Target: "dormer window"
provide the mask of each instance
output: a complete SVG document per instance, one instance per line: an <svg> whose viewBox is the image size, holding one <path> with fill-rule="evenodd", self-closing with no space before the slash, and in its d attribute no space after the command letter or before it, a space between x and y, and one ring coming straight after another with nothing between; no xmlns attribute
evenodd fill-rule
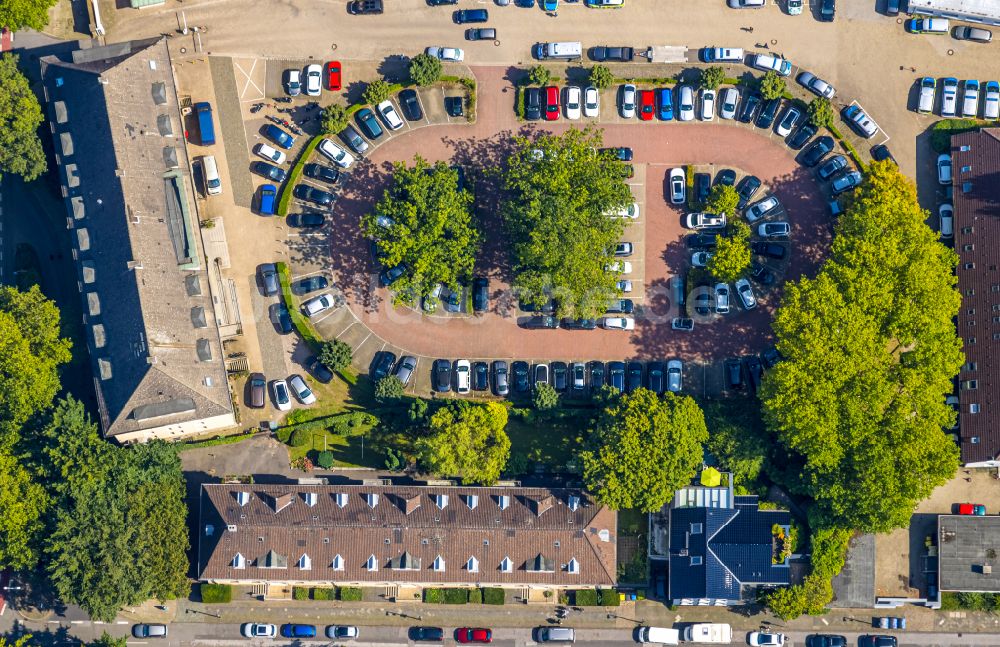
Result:
<svg viewBox="0 0 1000 647"><path fill-rule="evenodd" d="M437 572L445 572L445 561L439 554L433 562L433 570Z"/></svg>
<svg viewBox="0 0 1000 647"><path fill-rule="evenodd" d="M374 509L378 505L379 499L379 495L376 493L369 493L365 494L365 498L366 502L371 509Z"/></svg>
<svg viewBox="0 0 1000 647"><path fill-rule="evenodd" d="M348 495L345 493L336 493L334 496L336 504L339 508L343 508L347 506L348 500Z"/></svg>
<svg viewBox="0 0 1000 647"><path fill-rule="evenodd" d="M315 506L318 501L318 495L314 492L304 493L304 499L307 506L311 507Z"/></svg>
<svg viewBox="0 0 1000 647"><path fill-rule="evenodd" d="M298 561L298 565L299 569L304 570L311 570L311 558L306 554L304 552Z"/></svg>
<svg viewBox="0 0 1000 647"><path fill-rule="evenodd" d="M497 497L498 506L500 510L504 510L508 508L510 504L510 497L506 495L501 495Z"/></svg>
<svg viewBox="0 0 1000 647"><path fill-rule="evenodd" d="M372 554L368 559L365 564L366 569L371 572L378 571L378 561L376 557Z"/></svg>
<svg viewBox="0 0 1000 647"><path fill-rule="evenodd" d="M580 567L579 563L575 558L571 558L567 565L567 572L571 574L580 574Z"/></svg>
<svg viewBox="0 0 1000 647"><path fill-rule="evenodd" d="M473 495L469 494L471 495L466 495L465 500L467 505L470 510L474 510L478 505L478 495Z"/></svg>
<svg viewBox="0 0 1000 647"><path fill-rule="evenodd" d="M477 559L473 556L468 559L466 566L466 569L470 572L479 572L479 563Z"/></svg>
<svg viewBox="0 0 1000 647"><path fill-rule="evenodd" d="M568 497L568 506L571 511L575 511L579 509L581 502L581 500L579 496L572 495Z"/></svg>
<svg viewBox="0 0 1000 647"><path fill-rule="evenodd" d="M335 571L344 571L344 560L340 554L337 554L334 558L331 564L331 568Z"/></svg>
<svg viewBox="0 0 1000 647"><path fill-rule="evenodd" d="M250 496L251 496L249 492L242 491L237 493L236 498L238 503L241 507L246 505L250 500Z"/></svg>
<svg viewBox="0 0 1000 647"><path fill-rule="evenodd" d="M505 573L509 573L513 572L513 563L509 556L505 556L505 558L501 561L500 566L500 570Z"/></svg>
<svg viewBox="0 0 1000 647"><path fill-rule="evenodd" d="M447 507L449 497L445 494L438 494L434 496L435 503L438 508L442 510Z"/></svg>
<svg viewBox="0 0 1000 647"><path fill-rule="evenodd" d="M232 568L237 569L245 569L246 565L246 560L241 553L237 553L234 557L231 563Z"/></svg>

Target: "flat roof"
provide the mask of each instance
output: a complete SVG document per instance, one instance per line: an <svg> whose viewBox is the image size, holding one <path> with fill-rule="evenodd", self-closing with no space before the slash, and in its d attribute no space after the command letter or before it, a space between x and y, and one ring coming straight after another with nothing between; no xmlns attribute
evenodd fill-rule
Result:
<svg viewBox="0 0 1000 647"><path fill-rule="evenodd" d="M940 515L938 522L939 587L943 591L988 592L1000 592L1000 516L948 515Z"/></svg>
<svg viewBox="0 0 1000 647"><path fill-rule="evenodd" d="M970 19L993 21L1000 20L1000 3L995 0L909 0L909 8L911 13L922 13L930 15L946 15L959 18L966 17Z"/></svg>

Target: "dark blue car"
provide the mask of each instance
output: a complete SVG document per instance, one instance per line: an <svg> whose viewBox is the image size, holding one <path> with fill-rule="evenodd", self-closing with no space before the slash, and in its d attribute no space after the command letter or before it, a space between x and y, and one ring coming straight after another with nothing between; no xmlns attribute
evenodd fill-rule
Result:
<svg viewBox="0 0 1000 647"><path fill-rule="evenodd" d="M665 121L673 120L672 95L672 90L669 88L660 88L657 91L658 119Z"/></svg>
<svg viewBox="0 0 1000 647"><path fill-rule="evenodd" d="M296 624L283 624L280 631L282 637L287 638L312 638L316 636L316 629L314 625Z"/></svg>
<svg viewBox="0 0 1000 647"><path fill-rule="evenodd" d="M265 127L265 135L275 142L281 147L285 149L290 149L294 143L294 137L272 124L270 124Z"/></svg>
<svg viewBox="0 0 1000 647"><path fill-rule="evenodd" d="M367 137L373 141L382 135L383 131L376 118L372 110L367 107L358 111L356 118L359 125Z"/></svg>

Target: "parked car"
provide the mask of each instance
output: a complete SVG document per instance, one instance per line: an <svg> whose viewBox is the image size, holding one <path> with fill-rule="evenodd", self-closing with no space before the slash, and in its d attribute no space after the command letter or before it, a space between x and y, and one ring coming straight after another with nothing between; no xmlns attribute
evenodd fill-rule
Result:
<svg viewBox="0 0 1000 647"><path fill-rule="evenodd" d="M488 10L484 9L466 9L453 12L453 20L455 24L482 23L488 22Z"/></svg>
<svg viewBox="0 0 1000 647"><path fill-rule="evenodd" d="M326 63L326 69L325 76L327 89L331 91L337 91L341 90L342 82L341 63L338 61L331 61Z"/></svg>
<svg viewBox="0 0 1000 647"><path fill-rule="evenodd" d="M673 393L678 393L682 391L683 387L683 364L680 360L675 359L667 361L667 390Z"/></svg>
<svg viewBox="0 0 1000 647"><path fill-rule="evenodd" d="M704 47L699 50L699 59L703 62L707 63L720 62L743 62L744 58L744 50L740 48L710 47Z"/></svg>
<svg viewBox="0 0 1000 647"><path fill-rule="evenodd" d="M271 387L272 397L276 408L280 411L287 411L291 409L291 401L288 386L286 381L282 379L271 381Z"/></svg>
<svg viewBox="0 0 1000 647"><path fill-rule="evenodd" d="M955 39L960 40L966 40L979 43L990 43L992 39L992 32L985 28L963 25L955 28L952 34Z"/></svg>
<svg viewBox="0 0 1000 647"><path fill-rule="evenodd" d="M489 280L484 277L475 277L472 284L472 292L473 308L474 312L484 312L488 309L489 303Z"/></svg>
<svg viewBox="0 0 1000 647"><path fill-rule="evenodd" d="M626 373L625 392L630 393L643 386L643 381L644 367L642 363L638 361L631 361L626 363Z"/></svg>
<svg viewBox="0 0 1000 647"><path fill-rule="evenodd" d="M302 308L307 317L311 318L317 316L323 312L332 308L335 306L335 301L330 293L324 293L303 303Z"/></svg>
<svg viewBox="0 0 1000 647"><path fill-rule="evenodd" d="M743 358L744 370L751 393L755 394L759 390L763 375L763 367L759 359L754 354Z"/></svg>
<svg viewBox="0 0 1000 647"><path fill-rule="evenodd" d="M746 278L740 278L735 283L734 287L744 309L749 310L753 309L757 306L757 301L752 288L749 282Z"/></svg>
<svg viewBox="0 0 1000 647"><path fill-rule="evenodd" d="M403 274L406 270L406 264L401 263L392 267L385 268L379 275L380 284L385 287L388 287L395 283Z"/></svg>
<svg viewBox="0 0 1000 647"><path fill-rule="evenodd" d="M593 330L597 328L597 323L594 319L563 318L560 323L561 327L568 330Z"/></svg>
<svg viewBox="0 0 1000 647"><path fill-rule="evenodd" d="M379 103L376 107L376 109L381 119L390 130L397 130L403 127L404 123L396 111L394 105L388 99Z"/></svg>
<svg viewBox="0 0 1000 647"><path fill-rule="evenodd" d="M777 98L763 101L761 109L757 115L755 123L756 127L763 129L768 129L772 126L781 104L781 99Z"/></svg>
<svg viewBox="0 0 1000 647"><path fill-rule="evenodd" d="M945 203L939 206L939 233L942 238L952 238L954 234L953 206L949 203Z"/></svg>
<svg viewBox="0 0 1000 647"><path fill-rule="evenodd" d="M521 325L523 327L527 329L554 329L558 328L558 322L555 317L549 316L533 316L525 320Z"/></svg>
<svg viewBox="0 0 1000 647"><path fill-rule="evenodd" d="M755 254L760 255L779 260L785 259L788 250L782 245L775 243L763 241L751 242L751 251Z"/></svg>
<svg viewBox="0 0 1000 647"><path fill-rule="evenodd" d="M375 15L383 13L383 0L354 0L348 4L348 12L355 15Z"/></svg>
<svg viewBox="0 0 1000 647"><path fill-rule="evenodd" d="M727 4L729 8L738 9L757 9L766 6L766 0L727 0Z"/></svg>
<svg viewBox="0 0 1000 647"><path fill-rule="evenodd" d="M492 373L493 394L500 396L506 396L509 392L509 379L508 366L507 362L501 360L497 360L492 363L491 369Z"/></svg>
<svg viewBox="0 0 1000 647"><path fill-rule="evenodd" d="M542 105L542 92L541 88L535 87L530 87L525 89L525 118L532 121L541 119Z"/></svg>
<svg viewBox="0 0 1000 647"><path fill-rule="evenodd" d="M858 647L898 647L898 642L896 636L882 635L866 635L858 637Z"/></svg>
<svg viewBox="0 0 1000 647"><path fill-rule="evenodd" d="M695 115L694 104L694 93L691 87L686 85L682 85L678 87L678 119L681 121L689 121L693 120Z"/></svg>
<svg viewBox="0 0 1000 647"><path fill-rule="evenodd" d="M746 209L745 216L748 222L753 223L762 218L775 211L781 206L776 196L771 195L751 205Z"/></svg>
<svg viewBox="0 0 1000 647"><path fill-rule="evenodd" d="M797 77L797 82L804 87L817 95L831 100L835 94L835 89L830 84L807 71L803 71Z"/></svg>
<svg viewBox="0 0 1000 647"><path fill-rule="evenodd" d="M693 318L676 317L672 319L671 326L672 330L691 332L694 328L694 322Z"/></svg>
<svg viewBox="0 0 1000 647"><path fill-rule="evenodd" d="M703 251L699 251L692 254L691 262L694 267L706 267L710 259L714 256L714 252Z"/></svg>
<svg viewBox="0 0 1000 647"><path fill-rule="evenodd" d="M715 116L715 102L716 94L714 90L706 89L702 89L700 94L701 106L700 119L704 121L713 121Z"/></svg>
<svg viewBox="0 0 1000 647"><path fill-rule="evenodd" d="M721 93L719 115L721 119L730 120L735 119L740 97L738 88L727 88Z"/></svg>
<svg viewBox="0 0 1000 647"><path fill-rule="evenodd" d="M250 166L251 172L255 173L267 179L277 182L283 182L286 178L286 173L284 170L266 162L258 161L253 161Z"/></svg>
<svg viewBox="0 0 1000 647"><path fill-rule="evenodd" d="M987 511L985 506L981 504L963 503L958 505L958 511L959 515L964 515L985 516Z"/></svg>
<svg viewBox="0 0 1000 647"><path fill-rule="evenodd" d="M742 390L744 386L742 375L742 364L738 358L727 358L724 362L724 372L727 389L732 390Z"/></svg>
<svg viewBox="0 0 1000 647"><path fill-rule="evenodd" d="M673 119L672 88L661 88L656 91L656 101L658 109L657 114L658 119L664 121L668 121Z"/></svg>
<svg viewBox="0 0 1000 647"><path fill-rule="evenodd" d="M631 62L634 57L634 51L632 47L622 46L613 47L611 46L597 46L592 48L589 53L590 59L596 62Z"/></svg>
<svg viewBox="0 0 1000 647"><path fill-rule="evenodd" d="M285 85L286 93L290 96L299 96L301 92L301 71L297 69L291 69L286 71Z"/></svg>
<svg viewBox="0 0 1000 647"><path fill-rule="evenodd" d="M847 647L847 640L844 636L821 634L814 634L806 637L806 647Z"/></svg>
<svg viewBox="0 0 1000 647"><path fill-rule="evenodd" d="M277 628L274 624L256 623L244 623L241 627L241 634L247 638L275 638L277 635Z"/></svg>
<svg viewBox="0 0 1000 647"><path fill-rule="evenodd" d="M266 136L276 143L282 148L289 149L294 145L295 138L273 124L269 124L264 127L264 135Z"/></svg>
<svg viewBox="0 0 1000 647"><path fill-rule="evenodd" d="M270 184L264 184L260 186L259 193L258 210L261 215L269 216L274 215L277 199L277 186Z"/></svg>
<svg viewBox="0 0 1000 647"><path fill-rule="evenodd" d="M761 223L758 227L758 235L763 238L787 238L790 234L790 224L787 222L767 222L765 223Z"/></svg>
<svg viewBox="0 0 1000 647"><path fill-rule="evenodd" d="M168 634L168 629L166 624L156 624L141 623L132 626L132 636L136 638L167 638Z"/></svg>
<svg viewBox="0 0 1000 647"><path fill-rule="evenodd" d="M550 384L549 371L548 365L544 363L535 364L533 371L533 384L535 389L544 384Z"/></svg>
<svg viewBox="0 0 1000 647"><path fill-rule="evenodd" d="M450 360L444 359L436 359L433 364L432 368L434 387L435 391L440 392L448 392L451 390L452 370L452 364Z"/></svg>
<svg viewBox="0 0 1000 647"><path fill-rule="evenodd" d="M292 214L287 217L287 225L292 228L315 229L321 227L325 224L325 217L323 214L308 212L310 213L302 213Z"/></svg>
<svg viewBox="0 0 1000 647"><path fill-rule="evenodd" d="M269 308L269 313L270 319L275 326L278 333L284 335L290 334L294 328L289 314L287 309L283 303L273 303Z"/></svg>
<svg viewBox="0 0 1000 647"><path fill-rule="evenodd" d="M570 367L570 378L572 389L578 391L583 390L586 386L586 365L582 362L574 362Z"/></svg>
<svg viewBox="0 0 1000 647"><path fill-rule="evenodd" d="M671 198L671 204L684 204L686 201L686 176L683 168L677 167L671 169L669 173L669 179Z"/></svg>
<svg viewBox="0 0 1000 647"><path fill-rule="evenodd" d="M852 190L861 184L862 176L860 172L851 170L844 172L832 178L831 183L831 189L834 196Z"/></svg>
<svg viewBox="0 0 1000 647"><path fill-rule="evenodd" d="M478 361L472 363L472 369L471 373L472 377L472 389L476 391L486 391L489 387L489 367L486 362Z"/></svg>
<svg viewBox="0 0 1000 647"><path fill-rule="evenodd" d="M372 365L371 374L371 380L377 382L390 374L396 362L396 355L389 351L380 351L375 354Z"/></svg>
<svg viewBox="0 0 1000 647"><path fill-rule="evenodd" d="M590 385L593 390L596 390L605 385L605 366L603 362L599 361L593 361L589 363Z"/></svg>
<svg viewBox="0 0 1000 647"><path fill-rule="evenodd" d="M714 288L715 306L715 310L716 314L728 314L730 311L730 293L728 284L720 282L716 284Z"/></svg>
<svg viewBox="0 0 1000 647"><path fill-rule="evenodd" d="M410 640L418 642L440 642L444 640L445 633L443 629L438 627L411 627L408 632L408 636Z"/></svg>
<svg viewBox="0 0 1000 647"><path fill-rule="evenodd" d="M555 86L549 86L545 88L545 120L551 121L558 120L560 111L559 100L559 88Z"/></svg>
<svg viewBox="0 0 1000 647"><path fill-rule="evenodd" d="M304 405L314 404L317 400L316 396L306 384L303 378L299 374L295 374L290 377L288 384L292 392L299 401Z"/></svg>
<svg viewBox="0 0 1000 647"><path fill-rule="evenodd" d="M583 116L590 118L599 116L600 108L600 96L598 90L593 86L587 86L583 91Z"/></svg>
<svg viewBox="0 0 1000 647"><path fill-rule="evenodd" d="M521 361L516 361L511 364L511 371L514 391L518 393L524 393L528 391L530 386L529 375L529 366L527 362Z"/></svg>
<svg viewBox="0 0 1000 647"><path fill-rule="evenodd" d="M800 150L818 131L817 126L807 121L798 127L793 134L786 139L787 145L794 150Z"/></svg>
<svg viewBox="0 0 1000 647"><path fill-rule="evenodd" d="M685 228L698 230L707 229L723 229L726 225L726 218L725 214L714 214L699 212L694 212L686 215L685 222Z"/></svg>
<svg viewBox="0 0 1000 647"><path fill-rule="evenodd" d="M354 159L352 155L336 144L329 139L323 139L320 143L317 148L319 152L328 158L340 167L345 169L350 167L353 163ZM343 132L349 130L354 130L350 127Z"/></svg>
<svg viewBox="0 0 1000 647"><path fill-rule="evenodd" d="M942 82L942 95L940 113L942 117L952 117L956 116L958 87L959 85L958 79L951 77L945 77Z"/></svg>
<svg viewBox="0 0 1000 647"><path fill-rule="evenodd" d="M437 58L444 62L462 62L464 59L464 51L459 48L455 48L439 46L433 46L425 48L425 53L432 57Z"/></svg>
<svg viewBox="0 0 1000 647"><path fill-rule="evenodd" d="M980 89L979 80L965 80L964 87L962 105L962 116L968 118L975 118L978 112Z"/></svg>
<svg viewBox="0 0 1000 647"><path fill-rule="evenodd" d="M630 317L605 317L601 322L602 327L608 330L621 330L630 331L635 329L635 320Z"/></svg>
<svg viewBox="0 0 1000 647"><path fill-rule="evenodd" d="M300 200L311 202L320 206L330 206L336 198L332 193L318 189L309 185L303 184L299 184L294 187L293 192L294 197Z"/></svg>
<svg viewBox="0 0 1000 647"><path fill-rule="evenodd" d="M639 119L645 121L650 121L653 119L655 111L655 93L651 90L642 90L639 94Z"/></svg>
<svg viewBox="0 0 1000 647"><path fill-rule="evenodd" d="M411 356L403 356L396 365L393 375L398 378L403 385L406 386L412 377L416 369L417 361L415 357Z"/></svg>
<svg viewBox="0 0 1000 647"><path fill-rule="evenodd" d="M815 167L823 157L834 149L834 140L829 136L825 135L818 138L807 148L802 157L802 163L807 167Z"/></svg>
<svg viewBox="0 0 1000 647"><path fill-rule="evenodd" d="M552 379L552 387L558 392L564 392L568 386L568 381L567 376L568 368L565 362L555 361L550 364Z"/></svg>
<svg viewBox="0 0 1000 647"><path fill-rule="evenodd" d="M280 632L282 637L287 638L311 638L316 637L316 629L314 625L300 624L282 624Z"/></svg>
<svg viewBox="0 0 1000 647"><path fill-rule="evenodd" d="M627 119L634 118L636 113L637 93L635 85L630 84L626 84L621 87L619 95L619 109L621 117Z"/></svg>
<svg viewBox="0 0 1000 647"><path fill-rule="evenodd" d="M775 284L777 279L776 275L764 265L757 263L751 263L751 269L750 278L761 285L766 286L770 286Z"/></svg>
<svg viewBox="0 0 1000 647"><path fill-rule="evenodd" d="M376 140L384 134L384 132L375 115L374 111L369 108L363 108L356 113L356 120L359 126L367 137L372 140Z"/></svg>
<svg viewBox="0 0 1000 647"><path fill-rule="evenodd" d="M784 114L775 127L775 131L780 137L785 137L790 134L795 127L802 116L802 111L793 105L791 105L786 109Z"/></svg>
<svg viewBox="0 0 1000 647"><path fill-rule="evenodd" d="M611 313L632 314L634 309L634 302L630 299L611 299L605 307L606 312Z"/></svg>
<svg viewBox="0 0 1000 647"><path fill-rule="evenodd" d="M325 165L314 163L304 164L303 173L308 177L326 182L332 184L337 184L341 178L341 173L335 169Z"/></svg>
<svg viewBox="0 0 1000 647"><path fill-rule="evenodd" d="M833 22L835 18L836 6L836 0L821 0L819 20L827 22Z"/></svg>
<svg viewBox="0 0 1000 647"><path fill-rule="evenodd" d="M699 203L704 203L708 198L711 191L711 176L707 173L694 173L694 182L695 200Z"/></svg>
<svg viewBox="0 0 1000 647"><path fill-rule="evenodd" d="M623 392L625 388L625 366L624 362L616 361L607 363L607 368L606 383L619 392Z"/></svg>
<svg viewBox="0 0 1000 647"><path fill-rule="evenodd" d="M785 635L778 633L754 631L749 634L747 639L748 643L751 647L783 647L785 644Z"/></svg>
<svg viewBox="0 0 1000 647"><path fill-rule="evenodd" d="M269 263L258 265L258 271L260 283L264 296L276 296L280 291L276 265Z"/></svg>
<svg viewBox="0 0 1000 647"><path fill-rule="evenodd" d="M634 250L633 243L629 242L619 242L614 250L613 255L619 257L628 257L632 255Z"/></svg>
<svg viewBox="0 0 1000 647"><path fill-rule="evenodd" d="M983 119L994 120L1000 118L1000 84L996 81L988 81L985 85L983 115Z"/></svg>
<svg viewBox="0 0 1000 647"><path fill-rule="evenodd" d="M838 154L828 159L817 169L816 173L819 179L826 181L844 169L848 168L849 163L846 157Z"/></svg>
<svg viewBox="0 0 1000 647"><path fill-rule="evenodd" d="M758 110L763 99L756 93L749 92L745 96L742 107L738 116L738 120L748 124L754 122Z"/></svg>
<svg viewBox="0 0 1000 647"><path fill-rule="evenodd" d="M344 142L358 155L362 155L368 150L369 146L368 142L363 139L353 125L348 124L339 135ZM328 156L331 156L321 150L321 152Z"/></svg>
<svg viewBox="0 0 1000 647"><path fill-rule="evenodd" d="M879 128L871 118L857 104L853 104L846 107L842 112L843 119L848 122L856 132L866 138L870 138L879 132Z"/></svg>
<svg viewBox="0 0 1000 647"><path fill-rule="evenodd" d="M582 111L581 101L582 99L582 93L580 87L576 86L568 86L565 90L565 115L567 119L574 120L580 119Z"/></svg>
<svg viewBox="0 0 1000 647"><path fill-rule="evenodd" d="M281 152L266 144L261 143L254 146L254 153L266 160L267 160L276 164L281 164L285 163L286 159L285 153Z"/></svg>
<svg viewBox="0 0 1000 647"><path fill-rule="evenodd" d="M309 96L320 96L322 91L322 66L318 64L310 64L305 69L305 93Z"/></svg>

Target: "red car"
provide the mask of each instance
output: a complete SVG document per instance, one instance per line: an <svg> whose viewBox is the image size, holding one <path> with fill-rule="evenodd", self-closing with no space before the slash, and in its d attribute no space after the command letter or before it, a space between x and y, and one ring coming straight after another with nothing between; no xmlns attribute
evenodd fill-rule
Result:
<svg viewBox="0 0 1000 647"><path fill-rule="evenodd" d="M545 90L546 105L545 106L545 119L551 121L558 120L560 112L559 99L559 88L555 86L547 86Z"/></svg>
<svg viewBox="0 0 1000 647"><path fill-rule="evenodd" d="M978 504L964 503L959 505L959 515L971 515L982 516L986 515L986 509L984 505Z"/></svg>
<svg viewBox="0 0 1000 647"><path fill-rule="evenodd" d="M460 628L455 631L455 638L458 643L492 643L492 630L484 628Z"/></svg>
<svg viewBox="0 0 1000 647"><path fill-rule="evenodd" d="M640 93L640 102L639 116L640 120L652 120L655 112L655 92L652 90L642 90Z"/></svg>
<svg viewBox="0 0 1000 647"><path fill-rule="evenodd" d="M338 61L331 61L326 64L327 76L327 86L329 91L338 91L342 88L341 71L341 63Z"/></svg>

